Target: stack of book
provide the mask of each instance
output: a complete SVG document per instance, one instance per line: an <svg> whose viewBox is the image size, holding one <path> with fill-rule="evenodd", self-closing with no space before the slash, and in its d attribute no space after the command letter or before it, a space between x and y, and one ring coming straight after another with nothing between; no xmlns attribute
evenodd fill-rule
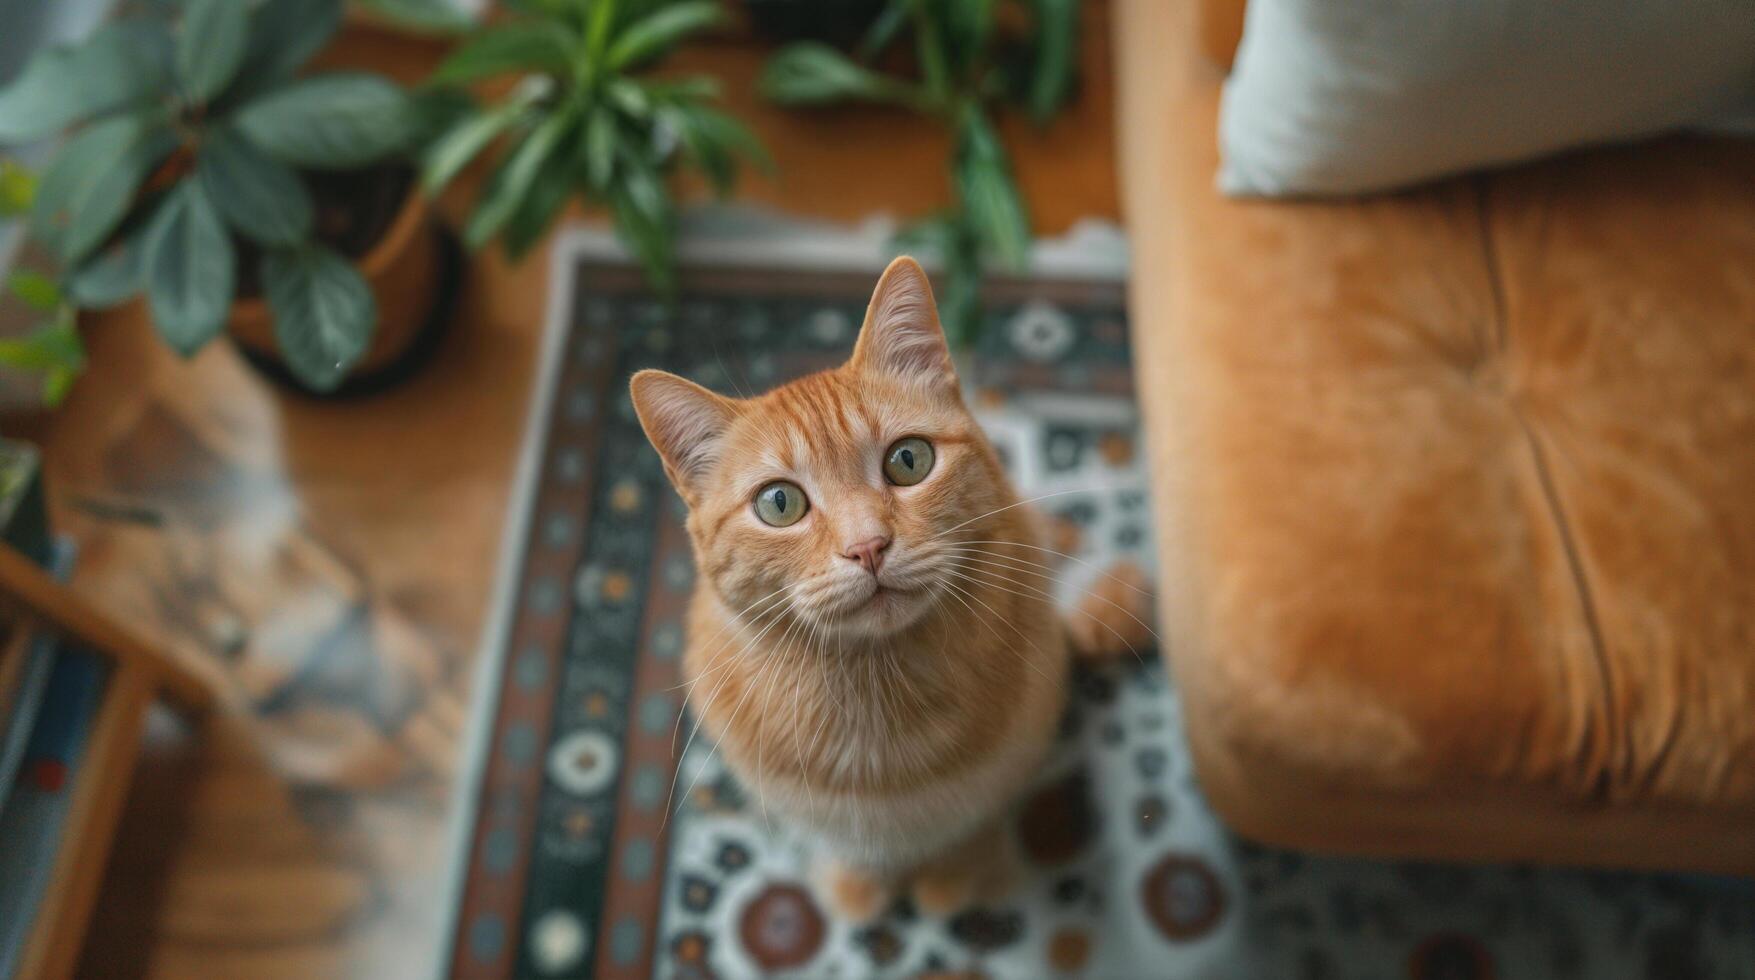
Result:
<svg viewBox="0 0 1755 980"><path fill-rule="evenodd" d="M0 905L0 978L14 976L50 885L55 862L64 845L63 832L72 803L75 776L102 697L108 666L101 658L45 633L30 630L15 623L0 623L0 781ZM0 538L65 577L71 566L72 550L49 539L36 456L28 447L0 442Z"/></svg>

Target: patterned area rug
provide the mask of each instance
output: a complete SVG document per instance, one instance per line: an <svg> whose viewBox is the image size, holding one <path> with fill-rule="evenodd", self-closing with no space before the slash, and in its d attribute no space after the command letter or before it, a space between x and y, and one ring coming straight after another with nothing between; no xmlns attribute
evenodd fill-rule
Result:
<svg viewBox="0 0 1755 980"><path fill-rule="evenodd" d="M1683 878L1317 859L1251 846L1229 837L1204 805L1187 757L1175 689L1154 653L1071 677L1075 697L1053 757L1012 823L1029 871L1006 902L940 920L899 905L878 925L856 929L831 919L809 889L801 847L742 795L702 738L679 760L681 614L694 577L680 509L625 397L628 375L659 365L723 390L759 388L841 360L850 349L882 256L857 269L699 264L687 273L684 300L671 310L651 299L629 267L580 247L563 255L553 372L540 401L526 488L530 498L510 549L489 679L481 685L476 762L459 857L449 968L455 977L746 978L910 977L939 972L980 977L1207 978L1755 978L1755 896L1743 885ZM1068 528L1064 547L1089 565L1066 565L1061 586L1069 605L1096 569L1126 558L1151 568L1147 488L1129 368L1122 286L1114 278L1053 274L993 283L988 328L966 370L979 412L1021 489Z"/></svg>

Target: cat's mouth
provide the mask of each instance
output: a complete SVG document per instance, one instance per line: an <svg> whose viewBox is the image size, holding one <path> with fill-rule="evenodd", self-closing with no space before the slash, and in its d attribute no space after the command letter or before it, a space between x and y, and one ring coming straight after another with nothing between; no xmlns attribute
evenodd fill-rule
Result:
<svg viewBox="0 0 1755 980"><path fill-rule="evenodd" d="M910 601L921 594L922 589L915 587L904 587L884 584L880 582L870 596L862 605L867 607L882 604Z"/></svg>
<svg viewBox="0 0 1755 980"><path fill-rule="evenodd" d="M903 584L871 580L867 589L845 598L831 616L836 625L862 634L875 635L892 633L913 623L922 612L927 589L917 584Z"/></svg>
<svg viewBox="0 0 1755 980"><path fill-rule="evenodd" d="M877 582L863 598L856 598L846 603L840 612L844 616L855 614L869 610L881 609L905 601L910 597L918 594L918 589L908 588Z"/></svg>

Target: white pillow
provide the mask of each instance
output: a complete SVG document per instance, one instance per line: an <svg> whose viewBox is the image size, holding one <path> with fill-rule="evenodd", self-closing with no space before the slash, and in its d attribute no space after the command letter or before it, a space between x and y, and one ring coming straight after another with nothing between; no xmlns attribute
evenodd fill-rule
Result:
<svg viewBox="0 0 1755 980"><path fill-rule="evenodd" d="M1755 0L1249 0L1244 37L1222 101L1220 187L1231 194L1324 195L1378 190L1480 166L1508 163L1575 145L1621 140L1718 120L1747 129L1755 99Z"/></svg>

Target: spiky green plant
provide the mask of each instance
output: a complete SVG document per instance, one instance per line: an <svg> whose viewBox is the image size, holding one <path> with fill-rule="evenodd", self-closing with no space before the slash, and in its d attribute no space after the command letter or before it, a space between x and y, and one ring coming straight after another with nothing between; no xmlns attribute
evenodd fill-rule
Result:
<svg viewBox="0 0 1755 980"><path fill-rule="evenodd" d="M654 287L667 295L674 287L675 207L666 180L677 169L694 168L723 196L734 186L742 161L767 159L757 139L737 121L713 106L720 89L709 77L651 78L642 74L686 39L720 22L723 11L715 0L507 0L510 16L478 33L439 68L431 83L450 88L483 80L517 77L505 95L471 109L427 149L424 182L434 192L450 182L470 161L503 145L464 232L473 248L499 237L514 260L540 241L570 198L609 208L621 240L640 261Z"/></svg>
<svg viewBox="0 0 1755 980"><path fill-rule="evenodd" d="M767 97L784 105L809 107L861 102L898 107L926 114L952 133L951 180L953 205L904 231L903 242L935 251L943 264L942 317L953 342L965 346L975 339L981 324L980 286L984 267L992 260L1013 271L1022 269L1029 257L1032 225L1013 178L1010 157L993 124L993 113L1004 104L1019 107L1044 124L1068 101L1076 72L1078 0L889 0L852 57L828 45L806 41L785 47L768 63L760 84ZM888 54L911 36L912 59L885 59ZM908 71L888 71L878 66L901 60Z"/></svg>
<svg viewBox="0 0 1755 980"><path fill-rule="evenodd" d="M69 136L45 171L30 213L31 232L63 265L62 289L77 308L108 308L144 291L157 331L178 352L191 355L221 331L228 317L239 277L240 239L255 245L256 274L274 316L276 340L290 369L311 388L332 389L368 347L377 321L373 294L349 260L313 239L313 199L300 171L352 170L394 158L412 142L418 118L406 93L384 78L362 73L295 74L333 35L341 20L341 0L160 0L106 24L81 43L42 51L0 95L0 144L29 142L64 131Z"/></svg>

